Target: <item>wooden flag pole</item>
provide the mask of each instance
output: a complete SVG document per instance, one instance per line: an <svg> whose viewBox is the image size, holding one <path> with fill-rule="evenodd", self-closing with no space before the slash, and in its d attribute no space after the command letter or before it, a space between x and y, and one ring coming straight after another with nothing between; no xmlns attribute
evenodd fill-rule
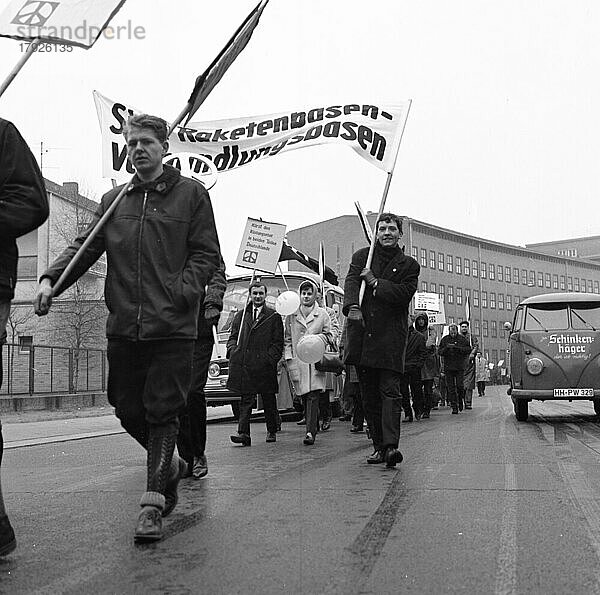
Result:
<svg viewBox="0 0 600 595"><path fill-rule="evenodd" d="M29 45L27 49L23 55L9 74L5 79L0 86L0 98L12 82L19 72L23 67L36 50L40 43L40 39L34 39Z"/></svg>
<svg viewBox="0 0 600 595"><path fill-rule="evenodd" d="M186 105L179 114L171 125L168 131L167 138L171 135L174 130L183 120L187 114L190 108L190 104L188 102Z"/></svg>
<svg viewBox="0 0 600 595"><path fill-rule="evenodd" d="M243 331L243 327L247 306L250 301L250 294L248 293L242 314L236 345L239 345L241 335ZM256 274L256 269L253 269L252 278L251 277L250 287L254 283Z"/></svg>
<svg viewBox="0 0 600 595"><path fill-rule="evenodd" d="M399 149L411 106L411 100L409 100L408 107L394 158L391 171L387 173L386 181L378 213L376 222L384 211L387 198L398 155ZM377 240L377 222L376 223L376 227L373 233L373 237L370 246L365 268L370 268L372 263L374 251ZM363 278L361 284L359 294L359 307L362 303L366 288L366 283Z"/></svg>

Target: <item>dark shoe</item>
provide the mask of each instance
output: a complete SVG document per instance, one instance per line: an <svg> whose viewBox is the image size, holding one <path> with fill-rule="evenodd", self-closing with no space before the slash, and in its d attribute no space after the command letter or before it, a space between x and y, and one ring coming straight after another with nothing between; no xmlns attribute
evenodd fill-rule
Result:
<svg viewBox="0 0 600 595"><path fill-rule="evenodd" d="M165 498L165 506L162 512L162 516L165 517L169 515L175 507L178 501L178 484L187 467L187 463L182 459L174 455L173 459L176 459L175 464L172 463L169 478L167 482L164 494Z"/></svg>
<svg viewBox="0 0 600 595"><path fill-rule="evenodd" d="M472 406L470 405L466 405L465 408L465 410L472 410Z"/></svg>
<svg viewBox="0 0 600 595"><path fill-rule="evenodd" d="M315 441L315 440L314 436L310 433L307 433L306 436L303 441L304 445L313 445Z"/></svg>
<svg viewBox="0 0 600 595"><path fill-rule="evenodd" d="M341 415L343 416L339 417L339 421L344 422L346 422L351 421L352 417L351 415L347 414L345 415Z"/></svg>
<svg viewBox="0 0 600 595"><path fill-rule="evenodd" d="M407 422L413 422L413 416L411 415L409 416L405 415L404 421Z"/></svg>
<svg viewBox="0 0 600 595"><path fill-rule="evenodd" d="M458 408L452 408L452 414L458 414Z"/></svg>
<svg viewBox="0 0 600 595"><path fill-rule="evenodd" d="M266 441L267 443L276 442L276 434L274 433L267 433Z"/></svg>
<svg viewBox="0 0 600 595"><path fill-rule="evenodd" d="M458 407L459 411L462 411L463 410L463 406L462 402L460 403L459 403Z"/></svg>
<svg viewBox="0 0 600 595"><path fill-rule="evenodd" d="M321 427L321 431L327 431L329 430L331 426L329 421L324 421L326 422L323 422Z"/></svg>
<svg viewBox="0 0 600 595"><path fill-rule="evenodd" d="M145 506L140 513L138 519L138 523L136 527L134 538L136 542L151 542L161 540L163 535L162 530L162 521L160 509L152 506Z"/></svg>
<svg viewBox="0 0 600 595"><path fill-rule="evenodd" d="M415 416L415 418L417 421L421 419L422 418L422 414L420 413L416 413Z"/></svg>
<svg viewBox="0 0 600 595"><path fill-rule="evenodd" d="M249 435L245 434L240 434L236 435L231 435L230 438L231 442L232 442L236 444L240 444L243 446L251 446L251 439Z"/></svg>
<svg viewBox="0 0 600 595"><path fill-rule="evenodd" d="M384 462L385 460L383 451L375 450L371 455L366 458L368 464L380 464Z"/></svg>
<svg viewBox="0 0 600 595"><path fill-rule="evenodd" d="M296 425L302 426L300 425L306 425L306 420L303 416L303 418L297 422L296 421Z"/></svg>
<svg viewBox="0 0 600 595"><path fill-rule="evenodd" d="M14 531L7 516L0 517L0 556L4 556L15 550L17 544Z"/></svg>
<svg viewBox="0 0 600 595"><path fill-rule="evenodd" d="M403 460L403 456L401 452L396 448L391 447L386 450L385 457L386 467L390 468L394 467Z"/></svg>
<svg viewBox="0 0 600 595"><path fill-rule="evenodd" d="M364 429L362 425L353 425L351 429L350 430L351 433L356 433L363 432Z"/></svg>
<svg viewBox="0 0 600 595"><path fill-rule="evenodd" d="M194 457L194 462L193 467L192 474L195 479L199 479L204 477L207 475L208 471L207 459L205 455L203 455L198 457Z"/></svg>
<svg viewBox="0 0 600 595"><path fill-rule="evenodd" d="M426 412L425 411L422 415L422 419L429 419L430 417L430 413Z"/></svg>

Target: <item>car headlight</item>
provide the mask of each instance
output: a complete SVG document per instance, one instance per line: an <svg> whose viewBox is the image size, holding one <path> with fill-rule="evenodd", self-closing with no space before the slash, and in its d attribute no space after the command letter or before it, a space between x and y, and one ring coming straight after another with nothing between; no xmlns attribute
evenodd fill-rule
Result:
<svg viewBox="0 0 600 595"><path fill-rule="evenodd" d="M528 360L526 366L528 372L532 375L539 375L542 371L544 366L542 361L538 358L534 357Z"/></svg>
<svg viewBox="0 0 600 595"><path fill-rule="evenodd" d="M221 369L218 363L214 362L209 365L208 370L208 376L212 378L216 378L220 375L221 371Z"/></svg>

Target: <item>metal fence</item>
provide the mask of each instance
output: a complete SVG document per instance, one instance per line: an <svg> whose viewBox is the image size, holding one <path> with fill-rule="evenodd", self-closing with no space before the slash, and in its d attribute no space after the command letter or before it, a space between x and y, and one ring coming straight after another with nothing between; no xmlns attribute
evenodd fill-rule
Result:
<svg viewBox="0 0 600 595"><path fill-rule="evenodd" d="M3 379L0 395L26 395L66 393L70 394L94 391L105 391L107 374L106 350L97 349L76 349L58 346L30 345L25 346L12 344L5 344L2 350L2 359Z"/></svg>

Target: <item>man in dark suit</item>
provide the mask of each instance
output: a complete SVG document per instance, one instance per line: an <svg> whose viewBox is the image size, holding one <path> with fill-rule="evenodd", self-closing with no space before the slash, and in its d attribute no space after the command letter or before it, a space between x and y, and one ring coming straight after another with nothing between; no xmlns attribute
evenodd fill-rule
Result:
<svg viewBox="0 0 600 595"><path fill-rule="evenodd" d="M345 284L345 292L343 312L348 318L348 336L344 362L357 366L365 414L375 450L366 462L373 464L386 462L388 467L393 467L403 459L398 448L402 407L401 402L400 383L404 368L404 357L408 327L408 307L417 287L420 266L415 260L404 254L398 243L402 233L402 223L399 217L391 213L383 213L378 219L376 227L377 236L371 267L366 267L369 249L364 247L353 254ZM366 290L361 304L359 296L362 281L366 282Z"/></svg>
<svg viewBox="0 0 600 595"><path fill-rule="evenodd" d="M249 287L250 301L244 310L237 313L234 319L230 336L227 345L229 364L229 374L227 386L229 390L241 394L240 413L238 427L238 434L230 437L232 442L246 446L251 446L250 427L250 417L255 396L259 393L262 398L267 430L266 442L275 442L277 427L277 406L275 393L278 389L277 366L283 352L284 339L282 318L276 311L265 304L267 289L263 283L255 282Z"/></svg>

